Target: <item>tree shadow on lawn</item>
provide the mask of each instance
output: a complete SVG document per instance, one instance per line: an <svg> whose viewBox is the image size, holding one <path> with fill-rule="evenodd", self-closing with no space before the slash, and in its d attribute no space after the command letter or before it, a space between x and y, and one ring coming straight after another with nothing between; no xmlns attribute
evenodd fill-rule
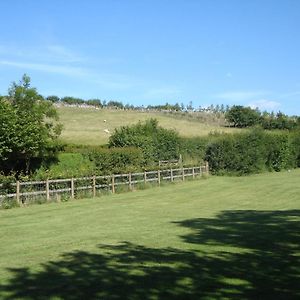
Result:
<svg viewBox="0 0 300 300"><path fill-rule="evenodd" d="M201 218L175 222L179 226L191 229L191 233L181 237L187 243L195 245L195 250L183 250L172 248L150 248L126 242L116 246L99 246L99 253L80 251L63 254L60 261L51 261L43 265L41 271L33 271L27 268L11 269L12 277L8 283L0 285L0 299L7 299L169 299L300 299L300 210L290 210L288 211L223 211L214 219Z"/></svg>

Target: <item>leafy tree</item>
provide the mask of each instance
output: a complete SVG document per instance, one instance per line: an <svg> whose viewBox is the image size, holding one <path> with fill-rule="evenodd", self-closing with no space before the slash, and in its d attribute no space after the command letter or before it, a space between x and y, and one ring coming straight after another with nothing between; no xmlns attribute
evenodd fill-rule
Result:
<svg viewBox="0 0 300 300"><path fill-rule="evenodd" d="M226 120L230 123L235 127L239 127L239 128L252 126L258 124L260 119L260 115L259 111L249 108L251 107L246 107L237 105L233 105L226 113L225 116Z"/></svg>
<svg viewBox="0 0 300 300"><path fill-rule="evenodd" d="M36 165L41 163L47 159L54 156L57 148L57 139L61 130L61 125L56 122L58 118L57 113L55 109L50 101L46 101L40 96L35 88L30 87L30 76L24 75L22 79L18 84L13 82L11 86L7 97L0 99L0 168L4 173L8 173L12 171L29 173Z"/></svg>

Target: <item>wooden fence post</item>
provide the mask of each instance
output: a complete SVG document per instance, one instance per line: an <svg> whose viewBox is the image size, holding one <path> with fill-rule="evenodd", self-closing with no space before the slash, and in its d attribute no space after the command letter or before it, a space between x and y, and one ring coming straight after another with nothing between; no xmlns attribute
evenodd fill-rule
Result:
<svg viewBox="0 0 300 300"><path fill-rule="evenodd" d="M205 163L205 167L207 175L209 175L209 165L207 160Z"/></svg>
<svg viewBox="0 0 300 300"><path fill-rule="evenodd" d="M160 174L160 170L158 170L158 184L160 187L161 179Z"/></svg>
<svg viewBox="0 0 300 300"><path fill-rule="evenodd" d="M186 180L185 179L185 172L183 167L182 169L182 181Z"/></svg>
<svg viewBox="0 0 300 300"><path fill-rule="evenodd" d="M193 166L192 171L192 176L194 180L195 178L195 170Z"/></svg>
<svg viewBox="0 0 300 300"><path fill-rule="evenodd" d="M20 203L20 183L18 180L16 183L16 200L19 205Z"/></svg>
<svg viewBox="0 0 300 300"><path fill-rule="evenodd" d="M93 184L92 182L93 190L93 197L96 197L96 178L94 174L93 176Z"/></svg>
<svg viewBox="0 0 300 300"><path fill-rule="evenodd" d="M146 184L147 180L147 174L145 170L144 172L144 184Z"/></svg>
<svg viewBox="0 0 300 300"><path fill-rule="evenodd" d="M49 202L50 201L50 197L49 184L49 180L47 177L46 182L46 201Z"/></svg>
<svg viewBox="0 0 300 300"><path fill-rule="evenodd" d="M173 169L171 167L170 172L171 170L170 178L171 176L171 181L172 183L174 179L173 178Z"/></svg>
<svg viewBox="0 0 300 300"><path fill-rule="evenodd" d="M74 196L74 179L72 176L71 181L71 197L73 200Z"/></svg>
<svg viewBox="0 0 300 300"><path fill-rule="evenodd" d="M129 190L132 190L132 177L131 173L128 174L129 186Z"/></svg>
<svg viewBox="0 0 300 300"><path fill-rule="evenodd" d="M113 174L111 177L112 192L114 195L115 191L115 178Z"/></svg>

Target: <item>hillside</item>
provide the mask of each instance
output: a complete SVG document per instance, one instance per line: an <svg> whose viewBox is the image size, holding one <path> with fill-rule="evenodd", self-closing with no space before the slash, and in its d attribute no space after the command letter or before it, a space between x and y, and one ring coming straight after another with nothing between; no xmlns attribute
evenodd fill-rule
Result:
<svg viewBox="0 0 300 300"><path fill-rule="evenodd" d="M136 123L151 118L155 118L159 121L159 125L165 128L177 130L180 135L187 137L206 135L212 131L219 131L228 132L235 129L223 127L221 125L224 121L220 119L208 118L202 121L197 119L193 119L189 117L174 116L157 112L146 112L127 110L128 111L123 110L101 109L73 107L59 107L58 110L60 117L60 121L64 127L61 137L61 140L68 143L94 145L104 144L108 142L109 135L116 128L125 125ZM108 129L109 133L106 132Z"/></svg>
<svg viewBox="0 0 300 300"><path fill-rule="evenodd" d="M300 273L300 195L300 169L289 172L269 173L246 177L211 177L206 180L199 180L128 193L118 194L91 199L72 201L65 203L34 206L6 211L0 211L0 225L3 233L0 237L1 250L0 271L0 299L186 299L299 299L300 293L299 279Z"/></svg>

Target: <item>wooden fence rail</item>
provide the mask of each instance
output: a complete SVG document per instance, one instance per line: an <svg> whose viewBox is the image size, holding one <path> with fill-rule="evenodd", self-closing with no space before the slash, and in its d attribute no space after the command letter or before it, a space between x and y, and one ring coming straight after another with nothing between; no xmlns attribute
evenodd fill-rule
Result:
<svg viewBox="0 0 300 300"><path fill-rule="evenodd" d="M180 180L184 181L188 177L195 178L209 173L208 162L205 165L192 167L178 168L172 169L174 168L153 171L123 174L117 174L101 176L97 176L63 179L49 179L42 181L34 181L22 182L18 181L7 184L0 184L0 207L4 199L11 199L15 200L20 204L24 204L37 197L42 198L47 201L53 199L60 200L61 195L67 195L72 198L81 191L89 191L94 198L99 191L106 190L115 193L117 188L121 186L127 186L129 190L134 189L134 186L139 184L154 183L160 184L165 181L171 181Z"/></svg>

